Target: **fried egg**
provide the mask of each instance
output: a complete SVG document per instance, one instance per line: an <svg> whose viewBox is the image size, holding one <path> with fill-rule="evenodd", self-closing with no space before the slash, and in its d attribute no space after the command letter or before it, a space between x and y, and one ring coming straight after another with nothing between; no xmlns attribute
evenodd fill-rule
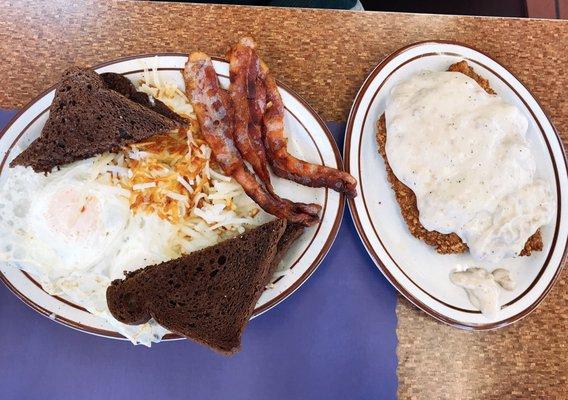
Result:
<svg viewBox="0 0 568 400"><path fill-rule="evenodd" d="M3 258L9 257L11 261L24 263L35 270L35 274L50 279L56 279L71 272L90 269L107 259L118 248L125 233L130 216L128 199L114 187L98 183L89 177L94 161L92 159L68 167L47 176L36 174L29 168L17 167L10 170L2 192L0 203L3 210L0 219L0 241Z"/></svg>

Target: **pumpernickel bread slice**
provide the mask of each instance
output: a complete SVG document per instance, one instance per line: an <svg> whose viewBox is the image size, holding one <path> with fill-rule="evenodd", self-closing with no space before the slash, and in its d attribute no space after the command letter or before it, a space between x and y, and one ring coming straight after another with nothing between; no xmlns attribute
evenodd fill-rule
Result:
<svg viewBox="0 0 568 400"><path fill-rule="evenodd" d="M179 115L171 109L164 103L158 99L150 96L146 93L141 91L137 91L133 83L126 76L116 73L109 72L100 74L107 87L121 94L127 98L166 117L175 121L183 125L187 124L188 120Z"/></svg>
<svg viewBox="0 0 568 400"><path fill-rule="evenodd" d="M116 151L125 145L143 140L156 134L167 132L177 127L178 123L132 101L115 91L107 88L102 78L91 69L73 67L65 72L61 81L56 90L55 96L50 108L50 114L39 138L13 160L10 165L30 166L37 172L50 172L53 168L103 153Z"/></svg>
<svg viewBox="0 0 568 400"><path fill-rule="evenodd" d="M117 320L126 324L142 324L153 318L166 329L206 345L223 353L230 354L239 350L242 333L253 312L257 301L272 275L275 266L273 260L280 240L286 228L286 220L274 220L231 239L171 261L143 268L127 274L123 280L114 280L107 290L107 302L111 313Z"/></svg>
<svg viewBox="0 0 568 400"><path fill-rule="evenodd" d="M443 234L439 232L427 230L421 223L419 219L419 212L416 197L413 191L405 185L397 178L389 164L386 152L387 131L386 127L385 114L383 113L377 122L377 129L376 138L380 154L384 161L388 180L394 192L403 217L412 235L431 246L435 247L436 251L442 254L463 253L468 251L468 247L456 233ZM495 94L488 81L476 73L470 65L465 61L461 61L450 66L447 71L458 72L464 74L473 79L489 94ZM540 229L536 229L538 230L528 239L519 255L522 256L530 256L533 251L542 251L543 245Z"/></svg>
<svg viewBox="0 0 568 400"><path fill-rule="evenodd" d="M297 223L292 223L288 222L286 228L281 237L278 243L277 251L272 261L273 265L274 270L282 260L290 248L297 239L303 234L305 230L305 226Z"/></svg>

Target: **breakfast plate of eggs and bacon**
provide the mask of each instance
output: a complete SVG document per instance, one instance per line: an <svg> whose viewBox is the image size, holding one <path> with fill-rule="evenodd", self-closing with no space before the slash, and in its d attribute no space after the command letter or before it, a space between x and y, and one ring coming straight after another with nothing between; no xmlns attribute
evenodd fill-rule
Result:
<svg viewBox="0 0 568 400"><path fill-rule="evenodd" d="M249 319L273 307L297 289L317 267L329 249L339 229L345 196L355 197L357 182L342 170L340 154L327 127L303 99L278 82L258 54L253 39L243 38L229 50L225 59L212 58L203 52L133 56L89 68L71 67L57 84L35 99L13 119L0 138L3 157L0 168L0 276L7 286L31 307L54 320L83 331L147 345L161 340L187 337L227 354L239 350L241 334Z"/></svg>

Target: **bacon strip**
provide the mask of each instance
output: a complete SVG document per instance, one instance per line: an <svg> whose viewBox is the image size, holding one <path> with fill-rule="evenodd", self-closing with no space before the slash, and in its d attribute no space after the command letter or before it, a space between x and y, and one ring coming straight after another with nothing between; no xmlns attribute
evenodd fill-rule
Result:
<svg viewBox="0 0 568 400"><path fill-rule="evenodd" d="M345 194L350 197L356 197L356 187L357 183L354 177L343 171L320 165L312 164L294 157L287 152L287 140L284 133L284 106L276 83L265 64L260 60L261 75L264 79L267 105L263 120L264 126L264 145L273 171L277 176L294 181L306 186L317 187L326 187ZM258 57L253 48L253 57Z"/></svg>
<svg viewBox="0 0 568 400"><path fill-rule="evenodd" d="M214 156L224 173L233 177L239 182L245 191L259 206L272 215L308 226L315 224L318 220L317 216L294 210L291 204L267 192L256 180L245 165L233 141L233 111L229 95L224 89L220 88L216 73L209 57L203 53L197 52L190 55L183 74L186 86L186 93L191 100L200 125L203 136L212 150Z"/></svg>
<svg viewBox="0 0 568 400"><path fill-rule="evenodd" d="M263 119L266 108L266 90L263 83L263 77L261 73L260 60L251 51L251 56L249 62L247 74L247 94L249 102L250 116L249 135L257 152L261 154L266 166L266 155L262 135L262 127ZM251 39L247 39L252 42L254 50L254 43Z"/></svg>
<svg viewBox="0 0 568 400"><path fill-rule="evenodd" d="M256 78L254 69L251 64L253 43L249 42L244 38L227 53L230 63L230 84L229 91L235 109L234 140L243 158L251 164L255 172L269 191L272 191L265 152L262 143L260 131L260 125L266 104L265 97L261 95L257 96L255 82Z"/></svg>
<svg viewBox="0 0 568 400"><path fill-rule="evenodd" d="M266 107L266 92L260 76L260 64L257 56L253 58L254 40L245 37L229 51L227 55L230 61L230 82L229 92L231 96L235 116L234 123L233 139L242 157L252 165L253 169L262 182L269 193L277 197L271 182L262 136L262 125L263 117ZM286 199L281 199L296 211L316 215L320 212L321 206L314 204L294 203Z"/></svg>

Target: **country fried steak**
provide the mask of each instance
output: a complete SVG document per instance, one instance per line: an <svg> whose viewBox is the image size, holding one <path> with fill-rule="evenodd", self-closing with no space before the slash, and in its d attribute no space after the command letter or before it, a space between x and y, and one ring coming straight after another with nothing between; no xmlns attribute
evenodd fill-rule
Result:
<svg viewBox="0 0 568 400"><path fill-rule="evenodd" d="M413 191L397 179L388 162L386 151L386 144L387 136L385 116L383 113L377 122L377 129L376 138L380 154L384 160L388 179L394 192L403 217L412 235L431 246L435 247L436 251L441 254L447 254L462 253L467 251L468 247L456 233L445 234L435 231L429 231L420 223L419 216L419 212L415 195ZM447 71L458 72L464 74L473 79L489 94L495 94L488 81L475 73L472 67L465 61L461 61L450 66ZM538 229L527 241L523 249L520 254L522 256L530 256L533 251L542 251L543 245L541 233Z"/></svg>

